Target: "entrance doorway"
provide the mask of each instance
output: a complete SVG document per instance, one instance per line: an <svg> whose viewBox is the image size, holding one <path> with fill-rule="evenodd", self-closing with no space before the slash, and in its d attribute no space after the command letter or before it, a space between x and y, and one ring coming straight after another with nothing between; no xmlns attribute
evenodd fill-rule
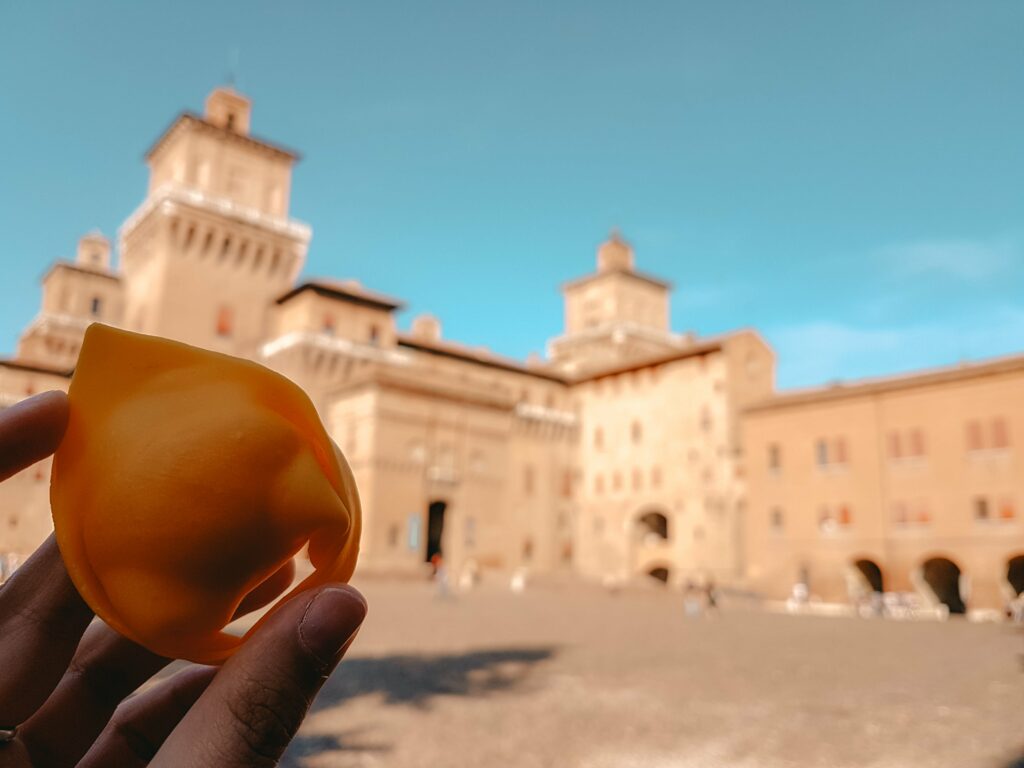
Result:
<svg viewBox="0 0 1024 768"><path fill-rule="evenodd" d="M430 563L435 555L442 555L442 541L445 513L447 505L446 501L434 501L429 504L428 513L425 560Z"/></svg>
<svg viewBox="0 0 1024 768"><path fill-rule="evenodd" d="M873 592L880 593L884 592L884 582L882 572L878 564L867 558L858 560L854 563L855 567L859 570L871 588Z"/></svg>
<svg viewBox="0 0 1024 768"><path fill-rule="evenodd" d="M1016 595L1021 595L1024 591L1024 555L1019 555L1010 559L1007 564L1007 579L1014 591Z"/></svg>
<svg viewBox="0 0 1024 768"><path fill-rule="evenodd" d="M966 606L961 593L960 586L961 569L952 561L943 557L936 557L928 560L923 564L922 575L924 579L934 592L937 599L948 607L950 614L966 614Z"/></svg>
<svg viewBox="0 0 1024 768"><path fill-rule="evenodd" d="M637 518L636 523L636 527L639 534L639 538L644 542L668 539L668 517L661 512L651 511Z"/></svg>
<svg viewBox="0 0 1024 768"><path fill-rule="evenodd" d="M659 566L653 568L648 571L648 575L657 581L663 584L667 584L669 579L670 573L668 568L663 566Z"/></svg>

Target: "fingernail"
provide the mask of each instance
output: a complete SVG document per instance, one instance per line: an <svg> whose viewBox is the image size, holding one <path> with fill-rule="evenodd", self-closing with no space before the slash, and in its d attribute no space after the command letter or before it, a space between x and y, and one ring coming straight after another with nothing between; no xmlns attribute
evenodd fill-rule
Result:
<svg viewBox="0 0 1024 768"><path fill-rule="evenodd" d="M305 648L323 662L329 663L334 661L359 628L367 612L366 602L358 591L346 584L322 589L308 605L299 627L299 634Z"/></svg>

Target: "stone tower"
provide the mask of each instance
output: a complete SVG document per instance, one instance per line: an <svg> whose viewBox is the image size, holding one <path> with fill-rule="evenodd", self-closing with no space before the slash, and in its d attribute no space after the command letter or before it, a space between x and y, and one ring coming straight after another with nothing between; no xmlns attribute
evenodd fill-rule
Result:
<svg viewBox="0 0 1024 768"><path fill-rule="evenodd" d="M567 374L579 375L665 352L675 351L685 344L685 338L671 332L669 326L669 283L635 271L633 248L614 230L607 240L598 247L595 272L567 283L563 287L565 314L565 332L549 343L549 355L556 368Z"/></svg>
<svg viewBox="0 0 1024 768"><path fill-rule="evenodd" d="M42 279L43 293L40 311L22 334L18 347L18 358L23 361L69 371L74 366L85 330L90 323L97 321L117 325L121 323L122 309L122 290L120 277L112 270L110 241L97 230L83 236L79 241L75 261L57 260Z"/></svg>
<svg viewBox="0 0 1024 768"><path fill-rule="evenodd" d="M296 153L250 135L251 100L229 88L216 88L207 99L203 116L182 112L145 155L151 172L147 197L120 229L120 248L125 304L123 324L128 329L164 336L235 355L253 357L269 330L269 312L275 298L291 287L304 262L311 234L309 227L289 217L289 195L292 167L298 158Z"/></svg>

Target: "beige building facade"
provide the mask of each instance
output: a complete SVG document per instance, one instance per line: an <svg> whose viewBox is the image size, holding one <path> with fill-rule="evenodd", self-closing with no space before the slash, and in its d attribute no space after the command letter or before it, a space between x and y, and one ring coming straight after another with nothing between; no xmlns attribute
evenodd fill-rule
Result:
<svg viewBox="0 0 1024 768"><path fill-rule="evenodd" d="M1019 442L1024 433L1024 356L798 393L781 394L747 411L743 420L750 505L747 530L749 584L765 594L782 599L799 582L823 600L839 601L876 591L915 593L956 613L972 607L1000 609L1024 590L1024 468Z"/></svg>
<svg viewBox="0 0 1024 768"><path fill-rule="evenodd" d="M291 173L298 153L253 135L251 102L230 88L213 91L202 114L179 114L146 155L151 177L144 199L119 229L116 262L110 242L97 232L82 237L75 260L55 262L43 279L41 309L22 334L16 355L0 362L2 406L47 388L66 388L86 326L98 321L257 360L293 379L307 391L353 466L365 507L362 571L422 573L431 557L441 553L456 577L491 572L563 573L616 583L647 574L673 585L703 579L779 592L791 586L794 568L820 570L823 595L839 594L826 551L842 566L854 554L869 553L889 572L903 567L880 544L890 534L879 521L870 530L877 548L839 545L801 532L817 512L801 501L815 475L767 475L757 463L769 443L824 422L813 408L833 409L826 398L798 406L774 392L774 354L757 332L745 329L708 339L670 329L671 285L637 269L632 247L616 233L598 247L594 271L564 284L564 329L548 343L547 358L520 362L444 338L440 319L422 314L406 332L396 321L403 302L349 280L300 278L313 229L290 216ZM0 563L6 573L50 531L45 461L0 486ZM828 475L822 503L850 505L867 527L879 477L864 472ZM854 411L848 435L840 414L832 433L848 441L847 456L862 455L868 421ZM766 509L784 508L792 542L762 524ZM1009 543L1016 523L992 528L991 540ZM1004 470L1019 483L1020 468L1014 463ZM1015 486L992 496L1020 498ZM972 574L975 560L958 555ZM990 589L978 576L977 593Z"/></svg>

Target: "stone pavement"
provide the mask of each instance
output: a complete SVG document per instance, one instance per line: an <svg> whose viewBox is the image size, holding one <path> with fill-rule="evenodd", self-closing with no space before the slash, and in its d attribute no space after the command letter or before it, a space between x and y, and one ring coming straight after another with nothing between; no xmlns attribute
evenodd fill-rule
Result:
<svg viewBox="0 0 1024 768"><path fill-rule="evenodd" d="M283 764L295 768L354 768L360 766L471 768L482 766L597 768L812 768L933 768L974 766L1007 768L1024 754L1024 635L1006 625L784 616L727 606L718 616L686 619L678 592L640 591L611 595L583 584L534 587L517 596L495 584L448 601L439 600L426 583L370 581L358 584L370 602L370 617L347 659L327 683Z"/></svg>

